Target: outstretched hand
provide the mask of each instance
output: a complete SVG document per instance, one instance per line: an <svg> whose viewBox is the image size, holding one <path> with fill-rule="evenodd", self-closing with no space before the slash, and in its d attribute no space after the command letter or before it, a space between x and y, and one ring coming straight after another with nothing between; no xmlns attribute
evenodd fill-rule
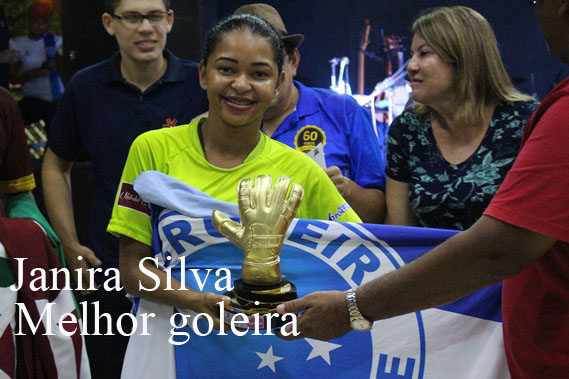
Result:
<svg viewBox="0 0 569 379"><path fill-rule="evenodd" d="M281 314L289 313L298 314L297 323L297 329L299 333L296 336L292 334L292 330L290 324L279 336L280 339L291 340L301 338L313 338L321 340L329 340L343 335L352 330L350 326L348 309L345 298L345 292L335 291L328 291L324 292L316 292L298 299L293 300L277 306L277 311Z"/></svg>
<svg viewBox="0 0 569 379"><path fill-rule="evenodd" d="M95 253L89 247L78 244L73 246L63 246L66 261L67 265L76 284L79 284L79 271L82 271L81 276L83 278L89 278L88 270L94 268L100 268L104 264L97 257ZM95 291L97 289L92 288L90 289L84 289L80 291L83 295L87 295ZM84 283L85 279L83 279L82 287L89 286Z"/></svg>
<svg viewBox="0 0 569 379"><path fill-rule="evenodd" d="M202 313L207 314L211 317L213 324L214 329L219 330L221 325L221 321L219 317L221 311L223 313L223 307L231 301L230 297L223 295L217 294L210 292L200 292L196 294L196 299L193 303L192 310L198 314ZM187 314L191 313L187 309L179 308L182 312ZM220 305L220 301L222 304Z"/></svg>

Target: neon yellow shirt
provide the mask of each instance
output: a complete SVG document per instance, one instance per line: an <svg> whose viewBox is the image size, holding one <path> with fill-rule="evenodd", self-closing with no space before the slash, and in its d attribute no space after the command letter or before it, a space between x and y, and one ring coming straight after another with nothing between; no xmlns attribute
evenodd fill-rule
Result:
<svg viewBox="0 0 569 379"><path fill-rule="evenodd" d="M198 133L198 124L202 120L172 128L153 130L140 135L132 144L123 172L107 231L117 235L124 235L150 246L152 233L150 218L146 213L131 208L118 205L120 190L124 183L133 183L135 178L142 172L152 170L159 171L202 191L219 200L237 204L237 185L243 178L253 178L259 175L271 175L274 181L280 176L290 176L293 182L301 185L304 189L304 197L296 216L300 218L357 222L362 221L342 197L324 171L308 156L268 137L260 132L259 142L241 165L230 169L219 168L211 164L205 159Z"/></svg>

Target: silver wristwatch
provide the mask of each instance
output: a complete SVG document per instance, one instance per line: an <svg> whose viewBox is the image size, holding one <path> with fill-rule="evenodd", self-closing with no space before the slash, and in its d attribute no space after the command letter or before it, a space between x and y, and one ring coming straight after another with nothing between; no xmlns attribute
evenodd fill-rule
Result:
<svg viewBox="0 0 569 379"><path fill-rule="evenodd" d="M351 289L346 292L346 300L348 308L350 323L351 328L356 331L369 331L372 327L372 322L363 317L357 305L356 298L356 289Z"/></svg>

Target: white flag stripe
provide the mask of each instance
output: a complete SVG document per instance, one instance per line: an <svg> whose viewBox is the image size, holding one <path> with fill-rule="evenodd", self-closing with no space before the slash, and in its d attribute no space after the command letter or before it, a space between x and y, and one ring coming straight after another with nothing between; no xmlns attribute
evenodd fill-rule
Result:
<svg viewBox="0 0 569 379"><path fill-rule="evenodd" d="M448 377L501 379L509 378L502 338L502 326L500 322L491 321L438 309L429 309L419 313L424 327L426 358L424 373L430 377ZM408 325L413 325L412 319L416 318L417 314L409 314L380 321L374 323L372 334L374 343L373 364L374 370L371 377L376 377L378 369L390 374L404 376L406 365L413 363L407 358L420 356L418 349L421 344L417 340L418 334L416 329L411 330ZM388 358L386 367L378 367L379 355L386 355ZM392 371L393 358L399 358L399 367L396 373ZM419 361L415 360L414 364L415 368L413 378L419 378Z"/></svg>
<svg viewBox="0 0 569 379"><path fill-rule="evenodd" d="M8 257L7 257L5 249L2 243L0 241L0 258L3 258L8 259Z"/></svg>
<svg viewBox="0 0 569 379"><path fill-rule="evenodd" d="M11 340L11 345L0 346L0 350L2 350L2 354L0 362L0 379L4 378L8 378L12 379L12 377L6 373L3 369L10 369L7 367L10 363L10 360L12 360L11 370L15 373L16 371L16 358L17 354L16 343L14 332L15 323L13 320L0 334L0 340L4 340L1 343L5 344L7 339Z"/></svg>
<svg viewBox="0 0 569 379"><path fill-rule="evenodd" d="M165 379L176 378L176 374L174 350L174 346L167 341L171 333L170 318L174 312L172 307L140 299L140 302L137 313L137 320L139 329L130 337L123 365L121 378L158 378ZM140 315L154 313L156 317L148 317L148 336L141 335L142 331L141 327L142 323L142 319Z"/></svg>
<svg viewBox="0 0 569 379"><path fill-rule="evenodd" d="M0 288L0 334L1 336L6 328L15 317L15 304L17 300L17 292L13 291L9 288Z"/></svg>
<svg viewBox="0 0 569 379"><path fill-rule="evenodd" d="M76 378L76 371L75 348L71 337L64 335L59 328L59 320L64 314L73 312L76 308L70 290L61 290L58 295L53 301L51 324L51 331L54 335L47 335L54 357L55 363L59 378ZM87 361L86 350L83 342L82 359L80 378L90 378L89 366L82 361ZM47 299L36 300L36 305L41 316L44 308L48 303ZM41 320L47 331L46 316ZM80 334L80 323L77 324L77 330Z"/></svg>
<svg viewBox="0 0 569 379"><path fill-rule="evenodd" d="M6 330L12 323L13 326L15 319L15 304L17 300L17 292L12 290L8 287L0 287L0 336L2 336ZM0 242L0 259L8 260L4 246ZM0 379L7 376L4 372L0 370ZM13 337L13 332L12 328L10 328L12 335Z"/></svg>
<svg viewBox="0 0 569 379"><path fill-rule="evenodd" d="M509 371L507 367L503 340L502 327L501 323L437 309L430 309L422 312L426 333L427 351L436 352L436 361L433 355L427 355L434 359L427 359L425 371L434 376L461 377L466 379L489 378L504 379L509 377Z"/></svg>

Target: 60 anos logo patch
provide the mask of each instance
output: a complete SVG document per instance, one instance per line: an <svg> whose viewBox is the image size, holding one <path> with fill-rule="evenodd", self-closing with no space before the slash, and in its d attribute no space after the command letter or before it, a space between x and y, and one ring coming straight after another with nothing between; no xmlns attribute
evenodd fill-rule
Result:
<svg viewBox="0 0 569 379"><path fill-rule="evenodd" d="M323 148L326 144L326 135L322 129L315 125L306 125L299 130L296 135L294 141L294 145L297 150L304 152L308 152L321 143Z"/></svg>

